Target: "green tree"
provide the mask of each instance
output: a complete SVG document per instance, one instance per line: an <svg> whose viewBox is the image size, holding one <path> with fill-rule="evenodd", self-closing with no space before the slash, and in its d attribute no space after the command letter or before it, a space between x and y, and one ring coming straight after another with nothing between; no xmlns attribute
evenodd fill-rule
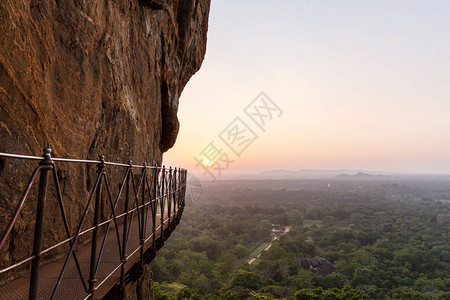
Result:
<svg viewBox="0 0 450 300"><path fill-rule="evenodd" d="M241 259L247 256L248 252L248 250L243 244L239 243L233 247L232 252L237 258Z"/></svg>
<svg viewBox="0 0 450 300"><path fill-rule="evenodd" d="M204 299L197 294L194 290L186 286L187 287L185 287L177 293L176 298L176 300L200 300Z"/></svg>
<svg viewBox="0 0 450 300"><path fill-rule="evenodd" d="M324 289L335 288L342 288L346 285L348 284L348 280L346 276L344 274L340 273L332 273L327 275L316 277L319 279L318 281L321 287L326 288Z"/></svg>
<svg viewBox="0 0 450 300"><path fill-rule="evenodd" d="M234 288L238 287L241 288L246 288L252 290L258 290L263 287L264 283L261 277L253 272L245 271L244 272L240 272L233 275L231 282L231 287Z"/></svg>
<svg viewBox="0 0 450 300"><path fill-rule="evenodd" d="M294 299L299 300L320 300L339 299L346 300L351 299L355 300L360 299L370 299L362 290L353 289L347 286L342 289L332 288L334 289L327 289L325 290L320 287L316 289L304 289L297 291L294 295Z"/></svg>

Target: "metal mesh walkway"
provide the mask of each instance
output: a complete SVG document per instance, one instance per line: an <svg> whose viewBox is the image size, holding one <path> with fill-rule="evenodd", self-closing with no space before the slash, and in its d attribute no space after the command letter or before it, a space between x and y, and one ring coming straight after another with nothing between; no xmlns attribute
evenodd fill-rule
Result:
<svg viewBox="0 0 450 300"><path fill-rule="evenodd" d="M95 299L101 298L116 284L120 281L121 271L118 267L120 264L120 257L116 239L114 232L110 232L105 243L105 249L102 255L100 266L97 275L98 282L103 284L95 291ZM56 295L55 299L84 299L86 294L79 276L75 263L71 260L64 274L63 279ZM53 262L48 263L40 268L38 286L38 299L50 299L55 285L64 263L65 256ZM23 276L5 285L0 287L0 299L28 299L28 292L30 279L28 273ZM139 249L140 243L137 219L131 223L130 235L128 245L129 249L134 249L129 254L126 266L126 270L139 261ZM88 244L78 248L77 255L85 278L89 276L90 256L91 246ZM155 240L162 237L161 225L159 225L155 233ZM146 246L146 250L152 246L152 235ZM164 224L164 229L169 228L168 218ZM151 222L148 222L148 226L147 230L151 232ZM99 237L97 242L101 243L103 237ZM123 230L123 225L119 225L119 230ZM110 276L105 282L106 276ZM160 217L159 213L156 217Z"/></svg>
<svg viewBox="0 0 450 300"><path fill-rule="evenodd" d="M0 153L0 157L7 157L13 159L24 159L39 160L39 165L34 171L0 241L0 249L4 246L27 198L32 186L39 174L39 191L37 202L33 249L31 256L0 270L0 274L10 273L30 265L27 270L19 277L0 287L0 299L98 299L103 297L116 285L123 289L128 271L134 266L139 266L142 272L142 265L149 262L179 222L184 206L184 200L187 170L161 167L136 166L131 164L118 164L105 162L102 157L99 161L85 161L69 159L52 159L48 148L42 158ZM85 205L84 212L76 226L69 227L64 206L64 201L59 184L55 162L97 164L97 178ZM54 189L59 203L63 222L61 226L65 228L67 235L66 240L56 242L50 248L42 249L44 215L49 174L52 174ZM116 166L124 169L124 175L115 194L111 191L107 166ZM52 251L59 247L59 259L52 258ZM140 174L132 173L138 169ZM87 217L93 219L86 222ZM93 209L93 214L88 212ZM84 244L78 241L83 240Z"/></svg>

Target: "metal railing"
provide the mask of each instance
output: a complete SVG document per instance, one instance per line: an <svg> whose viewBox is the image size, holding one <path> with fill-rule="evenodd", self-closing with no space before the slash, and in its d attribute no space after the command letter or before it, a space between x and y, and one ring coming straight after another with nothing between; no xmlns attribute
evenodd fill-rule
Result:
<svg viewBox="0 0 450 300"><path fill-rule="evenodd" d="M140 268L150 259L144 257L148 251L156 253L159 248L157 243L165 240L179 222L184 206L187 173L185 169L143 165L125 164L106 162L103 155L98 161L57 158L50 157L51 150L46 148L42 157L0 153L0 159L37 160L39 164L34 170L9 220L2 220L6 226L0 241L0 251L6 245L14 226L20 215L23 208L30 196L33 185L39 177L35 214L34 232L31 255L0 270L0 274L18 271L26 265L32 264L28 275L29 283L27 287L29 299L40 299L44 297L50 299L61 298L60 291L70 264L78 278L79 290L85 295L76 295L75 298L94 299L94 293L109 280L108 289L116 283L123 289L125 284L127 270L133 265L139 264ZM92 165L96 166L95 182L90 190L88 199L79 199L79 203L83 204L83 212L76 224L70 226L57 168L60 163ZM65 238L52 244L44 249L43 244L44 227L46 220L46 207L49 194L49 183L59 206ZM41 257L52 251L60 255L58 261L48 263L53 271L50 293L45 294L40 287L49 275L39 277L42 264ZM108 169L113 167L119 169L113 176L120 179L116 194L114 195L110 180L111 175ZM109 255L105 260L110 268L100 276L99 271L106 251ZM114 250L108 249L108 245L113 245Z"/></svg>

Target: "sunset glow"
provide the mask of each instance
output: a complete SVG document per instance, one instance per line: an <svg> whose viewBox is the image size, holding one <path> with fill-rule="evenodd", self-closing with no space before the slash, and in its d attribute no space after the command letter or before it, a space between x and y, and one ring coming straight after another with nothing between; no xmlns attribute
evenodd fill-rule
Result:
<svg viewBox="0 0 450 300"><path fill-rule="evenodd" d="M176 146L165 154L165 164L184 165L193 172L202 173L194 158L213 140L228 155L231 162L227 173L254 172L273 169L328 169L341 168L412 172L450 173L450 85L450 62L448 55L450 48L450 20L444 16L450 12L450 5L444 1L296 1L247 1L217 0L212 2L207 54L201 70L189 82L180 99L179 116L181 127ZM258 137L240 156L235 155L217 136L237 117L252 125L242 111L262 90L283 110L283 116L268 123L265 131L254 129Z"/></svg>

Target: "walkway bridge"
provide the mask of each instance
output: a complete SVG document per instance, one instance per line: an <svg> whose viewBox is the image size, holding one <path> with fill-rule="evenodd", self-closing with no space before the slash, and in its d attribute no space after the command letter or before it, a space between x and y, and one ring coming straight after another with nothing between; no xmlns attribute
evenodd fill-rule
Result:
<svg viewBox="0 0 450 300"><path fill-rule="evenodd" d="M43 157L39 157L0 153L3 169L20 165L23 170L26 165L31 174L27 184L16 182L12 186L22 189L22 196L13 195L8 199L0 199L0 208L5 209L5 203L14 203L14 207L7 207L8 218L2 218L0 226L0 281L0 299L84 299L121 298L128 282L141 276L145 269L144 265L151 261L178 224L185 204L186 180L187 173L186 169L141 165L106 162L103 156L97 161L56 158L51 157L49 149L45 149ZM29 227L28 241L19 241L21 245L17 246L17 228L20 219L25 219ZM6 181L0 178L0 189L7 189ZM16 255L10 251L25 252Z"/></svg>

